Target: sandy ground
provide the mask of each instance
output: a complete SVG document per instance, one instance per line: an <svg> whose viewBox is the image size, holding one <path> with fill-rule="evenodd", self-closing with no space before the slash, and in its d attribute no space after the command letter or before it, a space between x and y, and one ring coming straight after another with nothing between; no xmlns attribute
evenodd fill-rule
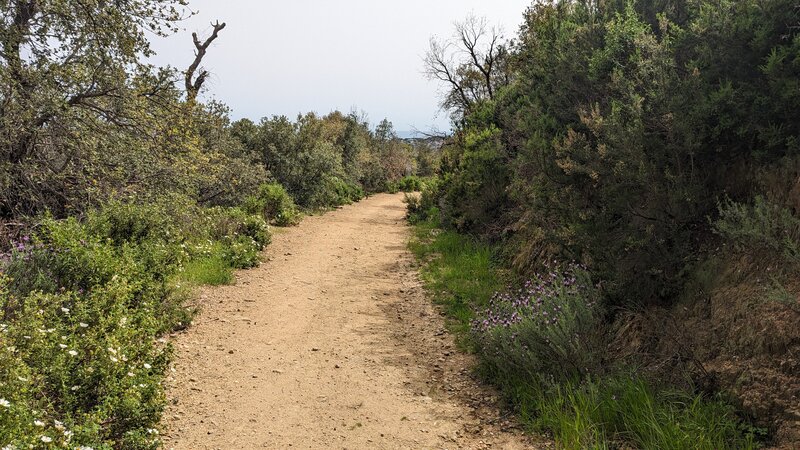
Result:
<svg viewBox="0 0 800 450"><path fill-rule="evenodd" d="M259 268L238 273L236 285L204 290L199 298L201 312L188 330L171 337L177 351L174 369L167 381L169 404L163 423L165 447L179 449L327 448L376 449L532 448L549 446L521 433L511 418L503 416L495 394L472 378L470 357L456 351L451 337L443 330L443 319L424 296L412 256L405 250L410 231L404 221L403 195L380 195L320 216L307 217L300 226L278 231L266 251L266 260Z"/></svg>

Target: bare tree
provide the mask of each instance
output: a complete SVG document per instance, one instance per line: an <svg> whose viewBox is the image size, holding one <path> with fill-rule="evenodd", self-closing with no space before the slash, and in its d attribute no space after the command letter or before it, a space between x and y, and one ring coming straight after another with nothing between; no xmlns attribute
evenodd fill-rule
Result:
<svg viewBox="0 0 800 450"><path fill-rule="evenodd" d="M441 106L457 115L468 114L475 104L485 100L493 99L498 89L509 82L507 63L507 48L499 29L489 26L486 19L470 15L464 21L455 23L455 34L451 39L442 41L434 37L430 38L430 47L424 59L425 71L429 78L443 82L447 88L442 97Z"/></svg>
<svg viewBox="0 0 800 450"><path fill-rule="evenodd" d="M205 41L201 43L197 33L192 33L193 42L196 48L194 60L185 73L185 86L187 98L190 102L195 100L203 84L209 75L208 71L200 67L207 50L213 41L217 38L220 31L226 27L225 23L220 24L218 21L212 24L213 32ZM194 76L199 67L200 68L200 71L196 78Z"/></svg>

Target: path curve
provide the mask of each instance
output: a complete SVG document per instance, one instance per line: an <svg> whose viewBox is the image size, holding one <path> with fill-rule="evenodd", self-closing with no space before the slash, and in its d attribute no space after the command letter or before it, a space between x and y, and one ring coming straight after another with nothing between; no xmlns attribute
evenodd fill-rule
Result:
<svg viewBox="0 0 800 450"><path fill-rule="evenodd" d="M470 377L471 358L454 350L452 339L443 329L443 320L425 298L412 259L405 248L410 233L403 219L402 195L382 194L319 216L307 217L300 226L277 231L260 267L238 273L236 285L203 290L200 297L201 312L188 330L171 337L177 351L173 370L167 380L168 405L163 426L165 447L179 449L327 448L374 449L529 448L535 444L522 435L511 420L500 416L495 396Z"/></svg>

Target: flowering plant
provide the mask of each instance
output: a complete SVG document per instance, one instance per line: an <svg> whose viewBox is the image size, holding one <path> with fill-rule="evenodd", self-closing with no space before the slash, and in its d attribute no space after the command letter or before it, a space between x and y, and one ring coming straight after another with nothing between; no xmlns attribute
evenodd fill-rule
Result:
<svg viewBox="0 0 800 450"><path fill-rule="evenodd" d="M603 313L598 301L599 294L585 267L574 263L560 267L554 263L547 266L545 272L534 277L518 289L496 293L482 316L473 322L472 329L485 361L492 371L542 380L561 380L578 379L596 370L599 365L599 346L602 345L599 330Z"/></svg>

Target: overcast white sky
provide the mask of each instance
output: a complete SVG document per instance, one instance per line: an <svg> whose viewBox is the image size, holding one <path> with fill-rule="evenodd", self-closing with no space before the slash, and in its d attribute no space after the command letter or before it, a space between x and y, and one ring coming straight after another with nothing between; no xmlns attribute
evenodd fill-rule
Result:
<svg viewBox="0 0 800 450"><path fill-rule="evenodd" d="M312 111L324 114L336 109L347 112L355 107L366 112L373 124L385 117L393 122L396 130L427 129L433 125L443 129L449 129L447 114L439 111L436 90L440 86L424 77L422 59L431 35L450 37L454 21L461 20L471 12L503 27L506 36L514 38L529 0L287 0L190 0L190 7L199 14L180 24L184 31L167 39L154 39L153 47L158 53L154 63L186 69L194 56L190 33L197 30L203 38L212 30L208 22L219 20L228 24L207 54L204 65L213 75L206 85L210 95L232 107L234 118L246 117L257 120L265 116L286 115L292 118L298 113Z"/></svg>

